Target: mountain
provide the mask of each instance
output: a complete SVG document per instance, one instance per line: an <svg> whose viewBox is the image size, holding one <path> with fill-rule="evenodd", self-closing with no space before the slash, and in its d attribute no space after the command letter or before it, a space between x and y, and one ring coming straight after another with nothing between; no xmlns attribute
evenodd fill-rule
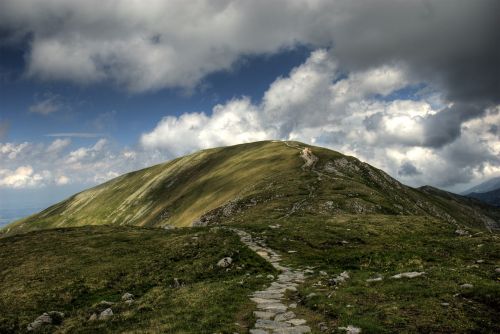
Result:
<svg viewBox="0 0 500 334"><path fill-rule="evenodd" d="M500 211L462 197L428 188L414 189L402 184L384 172L357 159L334 151L297 142L265 141L205 150L155 166L123 175L91 189L79 193L39 213L9 225L4 232L13 233L48 228L111 224L155 227L205 225L240 219L259 212L279 220L298 214L313 214L319 217L329 217L341 214L428 215L459 225L497 228L500 220Z"/></svg>
<svg viewBox="0 0 500 334"><path fill-rule="evenodd" d="M428 186L416 189L403 185L382 171L356 159L327 149L295 142L265 141L201 151L169 162L124 175L71 197L39 213L9 225L0 239L0 333L312 333L500 333L500 240L497 232L500 210L475 199L450 193Z"/></svg>
<svg viewBox="0 0 500 334"><path fill-rule="evenodd" d="M465 191L461 193L464 195L468 195L474 193L484 193L499 189L500 189L500 177L496 177L488 180Z"/></svg>
<svg viewBox="0 0 500 334"><path fill-rule="evenodd" d="M490 205L499 207L500 205L500 188L494 190L482 193L478 193L474 192L468 194L467 196L473 198L474 198L489 204Z"/></svg>

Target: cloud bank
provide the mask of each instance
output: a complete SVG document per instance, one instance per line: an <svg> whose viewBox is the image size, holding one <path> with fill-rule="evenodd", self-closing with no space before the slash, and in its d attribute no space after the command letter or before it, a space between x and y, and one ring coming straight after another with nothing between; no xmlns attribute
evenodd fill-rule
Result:
<svg viewBox="0 0 500 334"><path fill-rule="evenodd" d="M403 63L417 79L433 82L444 89L449 99L465 101L498 98L500 45L497 41L497 33L500 29L500 3L495 0L475 0L406 1L390 0L363 1L359 0L280 0L266 1L216 0L172 1L152 0L146 4L135 1L120 2L95 0L79 1L51 0L5 0L0 3L0 29L8 42L23 41L29 44L26 68L27 75L45 80L62 80L83 84L110 81L131 91L139 92L170 87L192 87L210 73L231 68L242 55L268 54L299 45L308 45L313 48L334 47L341 67L349 71L357 71L392 63Z"/></svg>
<svg viewBox="0 0 500 334"><path fill-rule="evenodd" d="M396 65L384 65L374 68L346 73L341 71L335 57L326 50L317 50L300 66L292 70L288 76L276 79L265 93L260 103L255 104L245 97L215 106L211 115L200 113L186 113L179 117L167 116L150 132L143 134L140 141L144 149L159 149L175 156L191 152L197 149L267 139L297 140L332 148L344 153L354 155L388 171L394 176L412 185L431 184L442 187L449 187L459 183L466 183L485 174L500 173L500 139L496 126L500 121L500 105L489 107L470 117L449 113L464 106L457 101L458 106L435 91L416 89L413 95L408 98L387 97L403 89L420 86L407 68Z"/></svg>

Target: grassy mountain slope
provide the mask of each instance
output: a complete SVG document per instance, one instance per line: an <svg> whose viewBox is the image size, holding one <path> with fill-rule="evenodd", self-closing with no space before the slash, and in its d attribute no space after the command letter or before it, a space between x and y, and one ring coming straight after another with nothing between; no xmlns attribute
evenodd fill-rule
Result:
<svg viewBox="0 0 500 334"><path fill-rule="evenodd" d="M234 146L205 150L165 163L124 175L91 189L82 192L39 213L10 225L5 231L12 233L52 227L61 227L110 224L144 226L190 226L194 223L203 224L214 222L240 211L263 210L277 218L292 214L296 211L311 210L320 215L329 216L342 213L406 215L429 215L459 224L478 225L495 223L500 215L498 210L489 208L485 213L480 206L470 207L470 202L458 198L452 202L442 201L443 193L423 191L402 185L384 172L354 158L326 149L295 142L264 141ZM310 166L304 166L305 160L300 158L301 150L306 147L311 148L314 159L319 159Z"/></svg>
<svg viewBox="0 0 500 334"><path fill-rule="evenodd" d="M46 230L0 239L0 333L23 333L32 321L44 312L57 311L65 313L64 321L59 325L42 327L42 333L211 333L215 331L234 332L239 328L233 323L238 321L243 324L251 318L253 305L247 298L248 294L268 281L266 274L274 273L274 269L257 255L241 244L238 237L227 232L204 229L179 229L170 231L132 227L89 226L76 228ZM87 321L92 314L101 312L109 306L103 305L102 301L113 302L112 308L115 315L110 321ZM229 270L217 267L217 261L226 256L231 256L239 270L234 267ZM130 307L121 302L121 296L128 291L136 297L134 303ZM174 278L180 283L177 287Z"/></svg>
<svg viewBox="0 0 500 334"><path fill-rule="evenodd" d="M327 149L291 142L271 142L267 141L202 151L170 162L125 175L83 192L8 227L0 245L0 333L23 332L28 324L43 312L60 311L66 314L61 324L43 327L42 332L69 333L246 333L253 327L255 304L248 299L251 292L267 287L276 271L238 240L236 235L224 227L238 228L263 241L282 257L283 264L306 272L305 282L287 294L288 302L298 304L293 312L309 324L313 333L343 333L337 328L352 325L362 328L362 333L493 333L500 331L500 236L485 229L496 230L500 210L475 200L428 187L415 189L402 185L382 171L358 160ZM91 314L103 311L102 300L113 302L113 319L106 321L88 321ZM217 260L230 255L235 261L227 270L216 267ZM413 271L425 274L412 279L393 279L394 274ZM126 292L134 293L136 300L131 306L125 306L119 297ZM332 280L343 271L349 272L349 279L339 285ZM197 227L165 230L166 225L189 226L193 224Z"/></svg>

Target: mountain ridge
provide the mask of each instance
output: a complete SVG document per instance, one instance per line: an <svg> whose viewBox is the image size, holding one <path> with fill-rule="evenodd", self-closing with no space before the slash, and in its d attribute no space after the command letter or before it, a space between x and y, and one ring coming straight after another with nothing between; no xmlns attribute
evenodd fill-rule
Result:
<svg viewBox="0 0 500 334"><path fill-rule="evenodd" d="M291 141L263 141L204 150L160 164L122 175L105 183L81 192L34 215L8 225L3 232L13 233L46 228L89 225L111 224L161 227L203 225L218 223L237 214L257 207L278 219L293 214L313 213L325 216L345 213L362 214L417 215L429 215L457 224L484 225L490 229L497 229L500 218L500 211L446 192L425 187L416 189L403 185L383 171L355 158L324 148Z"/></svg>

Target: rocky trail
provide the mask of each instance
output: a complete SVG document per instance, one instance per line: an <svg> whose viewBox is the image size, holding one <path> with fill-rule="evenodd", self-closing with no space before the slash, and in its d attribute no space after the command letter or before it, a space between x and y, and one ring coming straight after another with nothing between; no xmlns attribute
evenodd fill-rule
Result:
<svg viewBox="0 0 500 334"><path fill-rule="evenodd" d="M250 329L250 334L294 334L311 333L310 327L306 325L306 320L297 318L293 310L297 305L290 302L285 295L286 291L296 291L298 285L304 281L304 272L300 270L295 270L280 264L281 260L280 255L270 248L262 241L254 240L250 234L242 230L230 228L233 232L237 233L243 243L252 250L271 264L275 268L281 272L275 280L265 289L260 291L256 291L252 294L250 299L257 304L254 314L257 319L254 328Z"/></svg>

